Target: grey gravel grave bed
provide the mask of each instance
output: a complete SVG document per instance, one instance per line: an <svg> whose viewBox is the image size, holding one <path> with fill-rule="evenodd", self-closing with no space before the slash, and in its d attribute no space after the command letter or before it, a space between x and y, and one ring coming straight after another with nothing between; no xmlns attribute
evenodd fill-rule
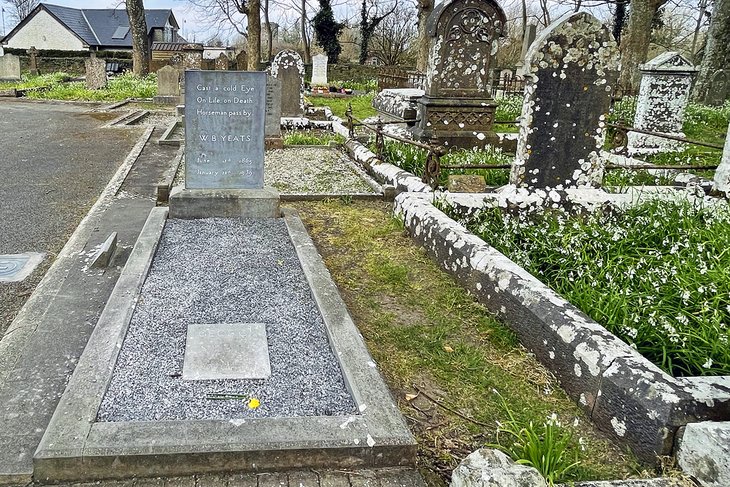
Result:
<svg viewBox="0 0 730 487"><path fill-rule="evenodd" d="M112 379L98 413L98 421L128 421L194 419L231 419L261 417L282 417L351 414L356 406L347 390L338 364L330 348L323 322L282 219L249 220L205 219L201 220L168 220L122 347ZM191 323L233 323L238 322L266 322L272 376L264 380L231 380L185 381L181 378L187 325ZM260 400L260 408L249 410L245 400L210 401L205 395L222 392L239 394Z"/></svg>

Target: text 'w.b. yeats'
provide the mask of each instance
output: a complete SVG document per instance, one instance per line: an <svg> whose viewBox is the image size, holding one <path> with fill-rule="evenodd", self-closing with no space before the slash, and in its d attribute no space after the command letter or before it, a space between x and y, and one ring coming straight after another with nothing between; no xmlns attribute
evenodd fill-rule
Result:
<svg viewBox="0 0 730 487"><path fill-rule="evenodd" d="M266 74L257 72L215 71L187 71L185 79L185 137L186 141L185 156L185 186L191 189L254 189L263 188L265 109L266 85Z"/></svg>

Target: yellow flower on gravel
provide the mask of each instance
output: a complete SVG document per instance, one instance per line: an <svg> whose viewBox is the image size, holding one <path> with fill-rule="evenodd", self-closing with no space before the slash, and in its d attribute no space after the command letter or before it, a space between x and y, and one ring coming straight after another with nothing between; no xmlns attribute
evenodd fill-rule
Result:
<svg viewBox="0 0 730 487"><path fill-rule="evenodd" d="M248 403L248 407L251 409L257 409L260 405L260 401L256 398L251 398Z"/></svg>

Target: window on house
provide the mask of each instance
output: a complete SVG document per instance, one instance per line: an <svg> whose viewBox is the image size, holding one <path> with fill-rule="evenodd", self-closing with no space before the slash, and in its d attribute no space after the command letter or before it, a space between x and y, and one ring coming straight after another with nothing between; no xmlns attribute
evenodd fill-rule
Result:
<svg viewBox="0 0 730 487"><path fill-rule="evenodd" d="M130 27L128 26L119 26L117 28L112 36L112 39L124 39L127 35L128 31L129 33Z"/></svg>

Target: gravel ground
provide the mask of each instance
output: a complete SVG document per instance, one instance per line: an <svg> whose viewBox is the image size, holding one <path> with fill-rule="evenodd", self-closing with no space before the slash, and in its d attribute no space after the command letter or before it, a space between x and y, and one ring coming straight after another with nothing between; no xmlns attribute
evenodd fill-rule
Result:
<svg viewBox="0 0 730 487"><path fill-rule="evenodd" d="M312 296L284 223L281 219L251 220L205 219L201 220L168 220L149 275L144 285L109 387L98 414L98 421L126 421L192 419L232 419L256 417L281 417L349 414L355 412L355 405L345 386L341 372L329 345L323 322ZM264 380L231 380L185 381L181 378L187 327L188 323L233 323L238 322L266 322L272 376ZM216 401L205 398L208 393L233 393L242 395L247 399ZM247 405L248 398L258 398L261 407L250 409Z"/></svg>
<svg viewBox="0 0 730 487"><path fill-rule="evenodd" d="M264 177L265 185L275 187L281 194L318 194L323 193L337 195L341 194L374 193L373 188L366 183L352 168L348 156L336 148L303 146L266 151ZM176 176L174 184L179 185L184 184L184 161Z"/></svg>

